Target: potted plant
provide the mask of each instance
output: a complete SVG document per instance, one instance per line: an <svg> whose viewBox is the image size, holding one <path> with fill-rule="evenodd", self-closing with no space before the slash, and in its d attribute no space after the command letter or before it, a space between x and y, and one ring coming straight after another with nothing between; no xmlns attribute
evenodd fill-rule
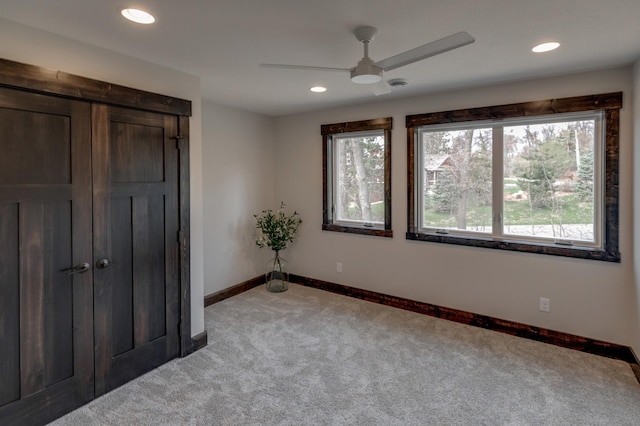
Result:
<svg viewBox="0 0 640 426"><path fill-rule="evenodd" d="M285 249L293 241L299 226L302 222L296 210L290 214L285 213L285 203L281 202L279 211L275 212L270 209L263 210L260 215L254 214L256 221L256 226L259 232L256 243L260 248L267 247L274 251L274 259L270 269L265 276L267 290L273 292L279 292L286 291L288 287L287 277L283 270L280 256L280 252Z"/></svg>

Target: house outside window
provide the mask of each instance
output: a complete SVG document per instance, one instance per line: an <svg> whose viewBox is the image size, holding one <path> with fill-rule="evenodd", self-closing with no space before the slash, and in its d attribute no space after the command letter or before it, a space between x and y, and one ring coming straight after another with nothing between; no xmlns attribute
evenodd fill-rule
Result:
<svg viewBox="0 0 640 426"><path fill-rule="evenodd" d="M409 218L407 239L542 253L619 262L618 243L617 171L618 163L618 116L622 101L620 93L417 115L407 117L410 150L409 171Z"/></svg>
<svg viewBox="0 0 640 426"><path fill-rule="evenodd" d="M391 136L392 119L388 118L322 125L321 130L323 138L323 230L391 237L391 184L390 180Z"/></svg>

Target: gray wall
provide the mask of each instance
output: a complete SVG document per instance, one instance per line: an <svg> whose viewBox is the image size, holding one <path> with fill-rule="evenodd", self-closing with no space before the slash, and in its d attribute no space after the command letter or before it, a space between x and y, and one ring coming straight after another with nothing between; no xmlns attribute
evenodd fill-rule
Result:
<svg viewBox="0 0 640 426"><path fill-rule="evenodd" d="M637 309L633 249L633 175L632 171L633 119L632 99L633 75L631 68L616 69L432 94L403 100L390 100L280 118L276 119L276 199L283 199L300 212L304 220L298 240L288 251L290 272L365 289L616 343L638 347ZM620 250L623 258L621 264L405 240L407 203L406 186L406 142L405 115L608 92L623 91L625 105L621 113L620 218ZM322 209L321 124L376 118L393 115L392 150L392 217L393 239L321 231ZM551 313L538 312L539 297L551 299ZM342 262L344 272L336 273L336 262Z"/></svg>
<svg viewBox="0 0 640 426"><path fill-rule="evenodd" d="M274 187L274 118L203 102L203 166L204 212L205 294L210 294L263 274L266 269L264 262L270 254L268 249L259 249L255 243L256 234L254 213L276 206Z"/></svg>

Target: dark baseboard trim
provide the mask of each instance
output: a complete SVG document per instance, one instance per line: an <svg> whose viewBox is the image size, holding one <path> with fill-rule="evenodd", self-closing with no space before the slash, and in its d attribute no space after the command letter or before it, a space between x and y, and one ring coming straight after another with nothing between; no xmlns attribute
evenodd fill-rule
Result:
<svg viewBox="0 0 640 426"><path fill-rule="evenodd" d="M635 363L630 363L630 365L635 376L639 383L640 383L640 361L633 350L634 349L630 349L632 356L634 357Z"/></svg>
<svg viewBox="0 0 640 426"><path fill-rule="evenodd" d="M208 336L206 330L201 333L195 336L191 336L190 338L185 339L188 343L188 347L185 348L180 355L182 357L186 357L199 350L207 346Z"/></svg>
<svg viewBox="0 0 640 426"><path fill-rule="evenodd" d="M208 335L206 330L201 333L197 335L192 337L192 342L193 352L197 351L207 346L208 342Z"/></svg>
<svg viewBox="0 0 640 426"><path fill-rule="evenodd" d="M636 364L630 363L631 368L638 382L640 383L640 365Z"/></svg>
<svg viewBox="0 0 640 426"><path fill-rule="evenodd" d="M231 297L249 290L260 285L265 283L265 276L261 275L241 283L217 292L209 295L205 296L204 301L204 306L206 307Z"/></svg>
<svg viewBox="0 0 640 426"><path fill-rule="evenodd" d="M529 325L426 303L334 283L293 274L288 274L290 282L372 302L469 325L550 344L623 361L628 362L640 383L640 361L630 347L620 345ZM205 297L204 306L208 306L251 289L265 283L265 276L259 276L249 280L212 294ZM206 331L205 341L202 347L206 346ZM195 346L195 339L201 335L194 337Z"/></svg>
<svg viewBox="0 0 640 426"><path fill-rule="evenodd" d="M624 346L556 331L491 317L439 306L352 287L297 275L291 273L288 278L290 282L364 300L452 321L529 339L551 344L562 347L624 361L632 365L635 375L640 376L640 366L631 348Z"/></svg>

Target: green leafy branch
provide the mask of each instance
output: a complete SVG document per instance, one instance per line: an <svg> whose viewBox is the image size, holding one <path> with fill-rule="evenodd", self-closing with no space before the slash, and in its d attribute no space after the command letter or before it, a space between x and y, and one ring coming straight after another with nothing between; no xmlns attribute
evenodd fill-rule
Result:
<svg viewBox="0 0 640 426"><path fill-rule="evenodd" d="M303 222L296 211L291 214L286 214L284 210L285 204L281 201L280 209L275 213L270 209L263 210L261 215L254 214L256 221L256 226L260 233L259 237L257 238L256 243L260 248L267 247L277 252L285 249L289 243L293 242L294 238L299 226Z"/></svg>

